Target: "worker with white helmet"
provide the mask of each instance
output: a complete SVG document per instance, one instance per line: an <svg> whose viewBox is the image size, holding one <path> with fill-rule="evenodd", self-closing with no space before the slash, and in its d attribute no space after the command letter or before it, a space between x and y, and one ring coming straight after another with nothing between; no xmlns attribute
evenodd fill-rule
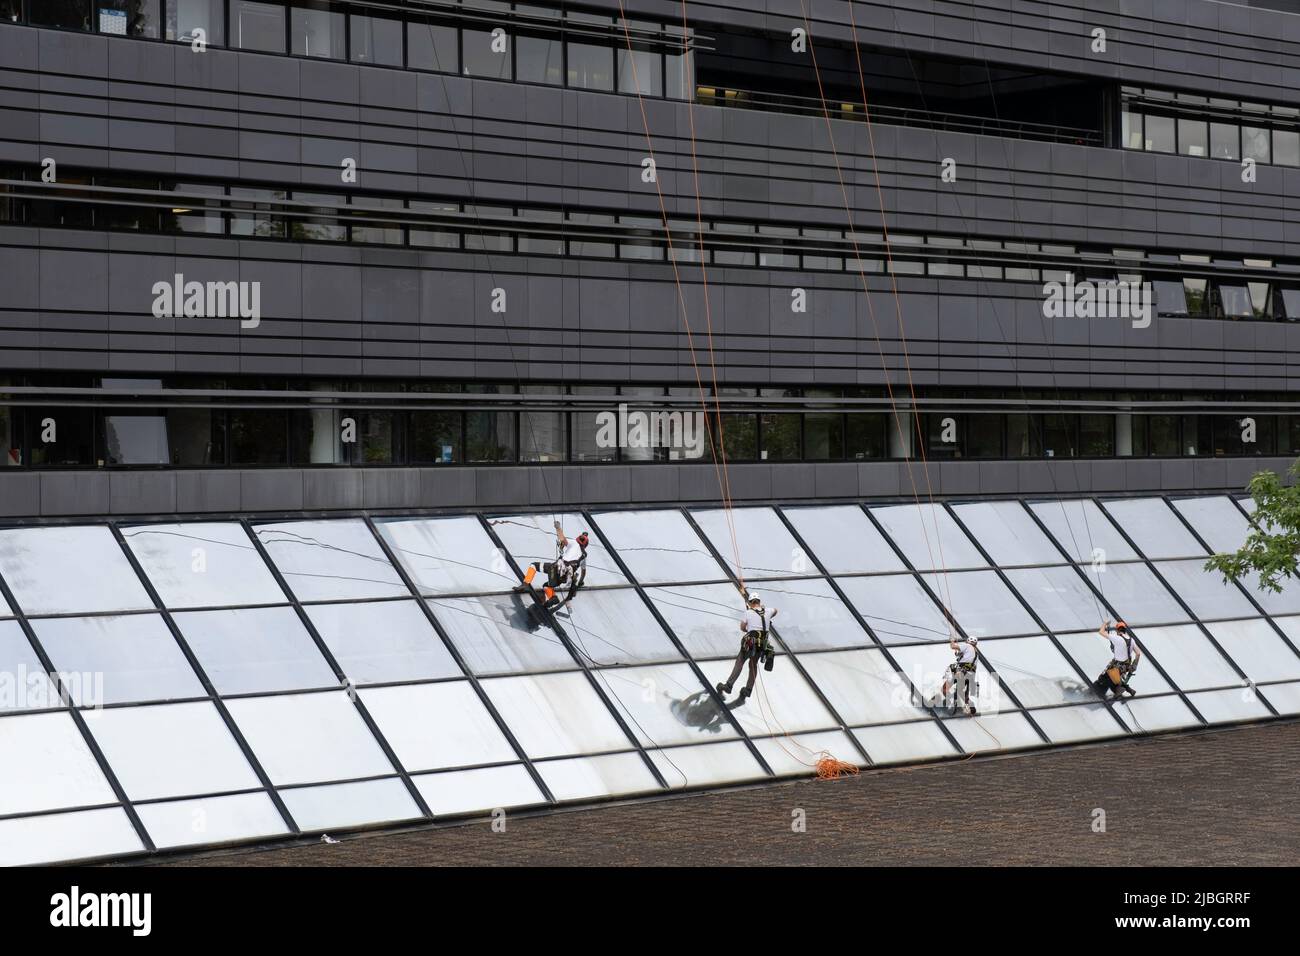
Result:
<svg viewBox="0 0 1300 956"><path fill-rule="evenodd" d="M971 700L971 687L975 685L978 700L978 685L976 677L978 638L971 636L963 640L951 639L949 645L956 656L956 660L948 668L942 688L941 697L945 704L955 712L959 698L966 713L972 717L977 713L975 705Z"/></svg>
<svg viewBox="0 0 1300 956"><path fill-rule="evenodd" d="M759 660L763 660L768 671L772 669L774 655L769 638L769 623L779 612L775 609L765 609L758 594L751 592L745 594L742 587L741 592L745 598L746 608L738 622L742 636L741 647L730 676L727 681L716 686L719 696L724 697L730 693L744 665L748 660L749 668L747 683L738 696L735 705L742 705L751 694L757 678Z"/></svg>

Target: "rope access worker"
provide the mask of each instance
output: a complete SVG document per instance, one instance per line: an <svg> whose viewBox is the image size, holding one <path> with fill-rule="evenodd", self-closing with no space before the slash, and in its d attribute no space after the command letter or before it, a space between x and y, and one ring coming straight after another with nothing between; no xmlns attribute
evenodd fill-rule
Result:
<svg viewBox="0 0 1300 956"><path fill-rule="evenodd" d="M746 609L738 622L742 636L741 647L730 676L726 682L716 685L717 694L724 698L730 693L746 661L749 666L747 684L740 692L735 704L741 706L752 693L757 677L759 661L763 661L766 669L772 670L774 653L769 640L769 622L779 614L777 609L765 610L758 594L751 592L745 595Z"/></svg>
<svg viewBox="0 0 1300 956"><path fill-rule="evenodd" d="M1094 691L1103 698L1110 691L1115 699L1121 698L1126 691L1131 696L1137 695L1128 683L1141 658L1141 652L1126 623L1122 620L1111 623L1108 619L1097 632L1109 641L1112 657L1106 668L1093 684Z"/></svg>
<svg viewBox="0 0 1300 956"><path fill-rule="evenodd" d="M977 711L970 698L971 685L978 687L976 678L978 638L971 636L960 642L954 637L948 644L956 656L956 660L948 668L941 690L941 698L946 704L950 699L949 694L952 694L950 707L955 711L959 693L966 712L970 717L976 715Z"/></svg>
<svg viewBox="0 0 1300 956"><path fill-rule="evenodd" d="M572 601L585 582L587 563L588 534L585 530L572 540L566 537L558 520L553 523L556 535L556 559L550 563L534 562L525 570L524 581L516 590L521 591L531 588L536 574L540 570L547 576L543 589L544 603L547 608L552 610ZM562 600L558 593L566 587L568 591Z"/></svg>

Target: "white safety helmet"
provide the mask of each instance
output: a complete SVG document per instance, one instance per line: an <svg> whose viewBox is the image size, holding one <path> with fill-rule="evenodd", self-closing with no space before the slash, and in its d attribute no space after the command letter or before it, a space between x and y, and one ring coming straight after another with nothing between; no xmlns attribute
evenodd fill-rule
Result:
<svg viewBox="0 0 1300 956"><path fill-rule="evenodd" d="M755 592L749 592L746 597L746 603L748 604L761 603L761 597Z"/></svg>
<svg viewBox="0 0 1300 956"><path fill-rule="evenodd" d="M967 642L973 647L978 646L978 638L972 635L967 637Z"/></svg>

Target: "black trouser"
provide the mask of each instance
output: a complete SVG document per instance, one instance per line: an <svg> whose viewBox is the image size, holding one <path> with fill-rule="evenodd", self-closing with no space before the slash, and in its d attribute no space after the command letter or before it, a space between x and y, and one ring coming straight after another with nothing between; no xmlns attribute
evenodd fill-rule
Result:
<svg viewBox="0 0 1300 956"><path fill-rule="evenodd" d="M740 652L736 658L732 672L725 685L729 691L737 679L746 660L750 661L747 684L745 688L746 693L751 693L756 682L759 662L766 647L766 641L761 632L751 631L742 640Z"/></svg>
<svg viewBox="0 0 1300 956"><path fill-rule="evenodd" d="M1117 698L1123 695L1124 688L1134 670L1134 666L1131 662L1125 661L1112 660L1098 677L1094 684L1095 692L1103 697L1108 690ZM1115 684L1108 672L1113 668L1119 669L1121 684Z"/></svg>

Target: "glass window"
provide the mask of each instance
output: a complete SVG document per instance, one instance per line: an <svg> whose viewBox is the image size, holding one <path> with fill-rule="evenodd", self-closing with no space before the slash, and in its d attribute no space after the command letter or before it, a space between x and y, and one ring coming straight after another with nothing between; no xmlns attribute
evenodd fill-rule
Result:
<svg viewBox="0 0 1300 956"><path fill-rule="evenodd" d="M62 701L18 623L12 620L1 620L0 625L0 688L0 711L46 709L61 706ZM0 611L7 611L0 600Z"/></svg>
<svg viewBox="0 0 1300 956"><path fill-rule="evenodd" d="M289 238L299 241L347 241L347 227L339 221L339 207L346 203L346 198L337 195L299 192L295 191L292 197L294 205L286 211Z"/></svg>
<svg viewBox="0 0 1300 956"><path fill-rule="evenodd" d="M696 523L734 572L737 568L735 558L738 550L742 564L737 577L747 580L798 575L814 575L818 573L816 567L798 545L772 508L736 508L727 510L703 510L691 513Z"/></svg>
<svg viewBox="0 0 1300 956"><path fill-rule="evenodd" d="M410 446L410 459L413 464L437 464L458 462L463 459L462 432L464 423L462 412L413 411L408 414L408 435Z"/></svg>
<svg viewBox="0 0 1300 956"><path fill-rule="evenodd" d="M1208 136L1207 123L1204 121L1178 118L1178 152L1183 155L1195 157L1204 157L1208 155Z"/></svg>
<svg viewBox="0 0 1300 956"><path fill-rule="evenodd" d="M824 568L833 574L880 571L905 571L905 566L893 549L858 506L838 506L782 509L784 514Z"/></svg>
<svg viewBox="0 0 1300 956"><path fill-rule="evenodd" d="M512 56L510 48L511 36L501 28L496 28L502 32L494 36L493 31L465 28L462 32L462 69L464 74L470 76L506 80L512 79Z"/></svg>
<svg viewBox="0 0 1300 956"><path fill-rule="evenodd" d="M911 574L837 578L837 583L882 644L893 645L914 642L947 641L954 632L943 613Z"/></svg>
<svg viewBox="0 0 1300 956"><path fill-rule="evenodd" d="M743 612L743 604L735 587L729 584L708 584L703 585L647 588L646 593L685 649L695 657L734 657L739 648L740 635L738 626ZM865 638L857 643L868 643Z"/></svg>
<svg viewBox="0 0 1300 956"><path fill-rule="evenodd" d="M775 732L809 730L833 727L838 723L822 702L815 691L794 666L775 667L771 672L764 671L755 691L759 706L754 708L735 707L731 714L750 737L771 735ZM725 660L702 662L700 667L709 683L714 685L728 678L733 665L731 661Z"/></svg>
<svg viewBox="0 0 1300 956"><path fill-rule="evenodd" d="M372 736L346 692L331 692L234 699L227 702L227 707L264 770L276 786L393 774L394 769Z"/></svg>
<svg viewBox="0 0 1300 956"><path fill-rule="evenodd" d="M861 649L800 655L798 661L847 725L886 723L924 718L928 715L916 704L916 696L880 651Z"/></svg>
<svg viewBox="0 0 1300 956"><path fill-rule="evenodd" d="M1122 144L1125 149L1143 149L1143 113L1125 109L1122 113Z"/></svg>
<svg viewBox="0 0 1300 956"><path fill-rule="evenodd" d="M1277 635L1267 621L1254 619L1209 624L1207 627L1217 642L1250 680L1257 681L1300 680L1300 658L1290 646ZM1296 618L1277 621L1289 634L1295 631Z"/></svg>
<svg viewBox="0 0 1300 956"><path fill-rule="evenodd" d="M323 3L306 7L295 6L291 12L291 51L294 55L341 60L346 58L346 22L343 14L329 9L329 5Z"/></svg>
<svg viewBox="0 0 1300 956"><path fill-rule="evenodd" d="M876 766L939 758L953 755L958 752L936 722L928 720L892 726L855 729L851 730Z"/></svg>
<svg viewBox="0 0 1300 956"><path fill-rule="evenodd" d="M1052 534L1060 546L1077 562L1105 561L1112 562L1136 559L1137 555L1093 501L1082 499L1039 502L1031 503L1030 507Z"/></svg>
<svg viewBox="0 0 1300 956"><path fill-rule="evenodd" d="M422 594L450 594L505 590L519 583L505 559L483 529L476 517L465 516L439 519L383 519L375 525Z"/></svg>
<svg viewBox="0 0 1300 956"><path fill-rule="evenodd" d="M540 618L535 600L523 594L509 593L472 597L431 599L428 604L469 670L476 674L494 674L575 667L575 662L551 627Z"/></svg>
<svg viewBox="0 0 1300 956"><path fill-rule="evenodd" d="M48 614L153 609L153 604L108 528L101 526L52 526L0 530L0 573L11 589L21 609L28 614Z"/></svg>
<svg viewBox="0 0 1300 956"><path fill-rule="evenodd" d="M1251 617L1257 613L1240 589L1232 582L1225 583L1221 574L1203 570L1204 558L1191 560L1158 562L1156 568L1169 585L1190 608L1195 616L1203 620Z"/></svg>
<svg viewBox="0 0 1300 956"><path fill-rule="evenodd" d="M939 572L930 574L925 578L931 590L957 620L966 634L982 638L992 636L1036 633L1041 630L994 571L972 571L968 572Z"/></svg>
<svg viewBox="0 0 1300 956"><path fill-rule="evenodd" d="M453 815L498 808L503 808L546 803L545 799L529 774L521 765L484 768L457 772L425 774L412 778L426 803L436 815Z"/></svg>
<svg viewBox="0 0 1300 956"><path fill-rule="evenodd" d="M314 626L346 677L356 684L432 679L460 676L461 672L440 638L419 607L411 601L382 601L316 605L308 605L305 609Z"/></svg>
<svg viewBox="0 0 1300 956"><path fill-rule="evenodd" d="M581 672L490 679L482 682L482 686L500 715L526 753L533 758L631 749L631 743Z"/></svg>
<svg viewBox="0 0 1300 956"><path fill-rule="evenodd" d="M1042 738L1022 714L1012 712L999 714L981 714L977 716L946 720L945 725L964 752L972 754L982 751L1005 750L1041 746Z"/></svg>
<svg viewBox="0 0 1300 956"><path fill-rule="evenodd" d="M186 198L178 197L173 200L177 205L161 211L162 231L221 235L225 230L223 213L215 208L207 209L201 200L189 199L189 195L222 197L225 193L225 187L196 183L170 183L164 182L162 187L180 194L186 194Z"/></svg>
<svg viewBox="0 0 1300 956"><path fill-rule="evenodd" d="M1019 501L987 501L954 505L953 510L975 539L1000 567L1060 562L1061 555Z"/></svg>
<svg viewBox="0 0 1300 956"><path fill-rule="evenodd" d="M987 563L942 505L931 503L926 505L907 504L872 508L871 512L915 568L919 570L988 567Z"/></svg>
<svg viewBox="0 0 1300 956"><path fill-rule="evenodd" d="M781 642L793 651L869 645L872 640L826 581L819 579L781 583L773 582L763 585L762 600L769 616L774 610L780 613L770 622L780 637ZM737 598L731 626L733 646L739 636L738 625L742 609Z"/></svg>
<svg viewBox="0 0 1300 956"><path fill-rule="evenodd" d="M122 528L124 539L168 608L184 608L255 604L284 603L287 599L240 524L230 522L143 525Z"/></svg>
<svg viewBox="0 0 1300 956"><path fill-rule="evenodd" d="M402 225L385 222L383 209L404 209L405 203L402 199L381 197L353 198L354 214L355 218L351 219L351 238L353 242L389 245L402 245L404 241L404 229Z"/></svg>
<svg viewBox="0 0 1300 956"><path fill-rule="evenodd" d="M224 31L224 0L170 0L165 4L166 14L165 39L192 43L197 35L197 31L202 30L208 44L215 46L223 46L225 42Z"/></svg>
<svg viewBox="0 0 1300 956"><path fill-rule="evenodd" d="M30 22L34 25L56 27L77 30L91 30L90 9L90 0L39 0L29 4Z"/></svg>
<svg viewBox="0 0 1300 956"><path fill-rule="evenodd" d="M250 0L230 0L230 45L234 48L276 53L285 53L285 8L277 4L254 2Z"/></svg>
<svg viewBox="0 0 1300 956"><path fill-rule="evenodd" d="M459 72L458 31L453 27L430 23L423 23L412 20L407 23L407 66L413 69L450 73Z"/></svg>
<svg viewBox="0 0 1300 956"><path fill-rule="evenodd" d="M883 459L888 457L888 444L886 439L887 415L875 413L851 413L846 416L846 458L850 460L862 460Z"/></svg>
<svg viewBox="0 0 1300 956"><path fill-rule="evenodd" d="M68 674L64 681L77 707L98 707L106 704L206 696L206 692L190 666L175 639L159 615L142 615L38 619L33 624L37 637L58 672Z"/></svg>
<svg viewBox="0 0 1300 956"><path fill-rule="evenodd" d="M166 418L161 415L105 415L104 423L105 460L112 465L166 464L170 463Z"/></svg>
<svg viewBox="0 0 1300 956"><path fill-rule="evenodd" d="M629 727L644 746L692 743L715 738L734 738L737 734L725 711L709 693L688 664L678 664L596 671L595 678L611 699L617 712L625 715ZM723 672L714 677L708 664L702 665L706 680L712 684L724 680L731 666L729 661L719 661L714 668ZM775 719L798 720L787 708L775 714Z"/></svg>
<svg viewBox="0 0 1300 956"><path fill-rule="evenodd" d="M68 807L116 803L117 799L70 714L62 712L8 716L0 719L0 766L5 766L5 784L0 789L0 816L43 811Z"/></svg>
<svg viewBox="0 0 1300 956"><path fill-rule="evenodd" d="M657 52L634 49L631 53L624 46L618 50L618 90L622 93L639 93L643 95L663 96L663 63L661 55Z"/></svg>
<svg viewBox="0 0 1300 956"><path fill-rule="evenodd" d="M403 22L399 20L358 14L350 14L351 44L351 59L356 62L399 67L403 65ZM416 24L415 28L425 28L424 24Z"/></svg>
<svg viewBox="0 0 1300 956"><path fill-rule="evenodd" d="M764 414L760 416L761 432L761 446L759 454L760 460L781 461L799 460L801 456L801 428L803 416L796 414Z"/></svg>
<svg viewBox="0 0 1300 956"><path fill-rule="evenodd" d="M1085 565L1081 568L1104 598L1129 624L1136 625L1188 621L1189 616L1145 564L1119 563L1110 562L1105 564Z"/></svg>
<svg viewBox="0 0 1300 956"><path fill-rule="evenodd" d="M225 791L260 788L260 784L227 726L210 701L142 707L108 708L88 720L88 726L130 800L146 800Z"/></svg>
<svg viewBox="0 0 1300 956"><path fill-rule="evenodd" d="M1274 129L1272 133L1274 162L1279 165L1295 167L1300 166L1300 132Z"/></svg>
<svg viewBox="0 0 1300 956"><path fill-rule="evenodd" d="M1181 281L1155 280L1152 284L1159 315L1182 316L1187 316L1189 312L1185 288Z"/></svg>
<svg viewBox="0 0 1300 956"><path fill-rule="evenodd" d="M503 462L516 460L519 456L518 433L518 416L512 412L491 412L471 411L465 413L466 441L466 460L473 462Z"/></svg>
<svg viewBox="0 0 1300 956"><path fill-rule="evenodd" d="M1255 315L1249 292L1245 285L1235 285L1221 284L1217 286L1219 310L1222 317L1235 319L1242 318L1251 318Z"/></svg>
<svg viewBox="0 0 1300 956"><path fill-rule="evenodd" d="M33 466L59 467L96 464L97 460L95 433L95 419L92 412L62 407L36 407L27 409L25 416L28 432L28 442Z"/></svg>
<svg viewBox="0 0 1300 956"><path fill-rule="evenodd" d="M1112 658L1112 651L1108 640L1101 637L1095 628L1089 631L1056 635L1057 639L1068 655L1085 674L1099 676ZM1174 690L1171 684L1163 678L1159 672L1148 662L1139 666L1140 680L1136 680L1136 686L1143 696L1170 692ZM1144 632L1137 636L1139 646L1145 653Z"/></svg>
<svg viewBox="0 0 1300 956"><path fill-rule="evenodd" d="M657 621L633 589L619 589L586 591L556 616L559 623L590 664L610 665L638 662L675 660L681 657Z"/></svg>
<svg viewBox="0 0 1300 956"><path fill-rule="evenodd" d="M1123 735L1125 727L1115 720L1105 707L1094 704L1083 704L1074 706L1030 711L1035 721L1053 743L1064 743Z"/></svg>
<svg viewBox="0 0 1300 956"><path fill-rule="evenodd" d="M1236 124L1211 122L1210 127L1210 145L1212 158L1237 161L1239 157L1239 140L1240 130Z"/></svg>
<svg viewBox="0 0 1300 956"><path fill-rule="evenodd" d="M1160 559L1205 555L1205 550L1161 498L1136 498L1132 499L1114 499L1103 502L1104 508L1124 530L1147 558Z"/></svg>
<svg viewBox="0 0 1300 956"><path fill-rule="evenodd" d="M517 754L467 681L453 681L435 684L410 685L365 689L359 692L362 702L402 766L409 772L433 770L482 764L511 762L517 759Z"/></svg>
<svg viewBox="0 0 1300 956"><path fill-rule="evenodd" d="M1070 566L1027 569L1012 569L1005 572L1014 587L1053 632L1099 626L1108 614L1079 573Z"/></svg>
<svg viewBox="0 0 1300 956"><path fill-rule="evenodd" d="M1239 689L1230 689L1189 694L1189 699L1209 724L1232 722L1265 718L1271 715L1259 698L1257 694Z"/></svg>
<svg viewBox="0 0 1300 956"><path fill-rule="evenodd" d="M1251 158L1261 163L1271 163L1270 130L1266 128L1243 126L1241 130L1242 140L1242 159Z"/></svg>
<svg viewBox="0 0 1300 956"><path fill-rule="evenodd" d="M1186 518L1193 528L1215 553L1234 552L1243 545L1250 529L1248 520L1226 496L1173 499L1172 504Z"/></svg>
<svg viewBox="0 0 1300 956"><path fill-rule="evenodd" d="M176 613L174 620L218 693L226 695L331 687L340 683L293 609L286 607L274 607Z"/></svg>
<svg viewBox="0 0 1300 956"><path fill-rule="evenodd" d="M388 779L281 790L281 798L303 832L420 818L421 813L402 780Z"/></svg>
<svg viewBox="0 0 1300 956"><path fill-rule="evenodd" d="M643 758L639 754L629 753L592 757L542 761L534 765L557 801L564 802L658 790L659 786L650 772Z"/></svg>
<svg viewBox="0 0 1300 956"><path fill-rule="evenodd" d="M521 35L516 38L517 48L517 79L521 82L528 82L555 85L563 85L563 45L560 39Z"/></svg>
<svg viewBox="0 0 1300 956"><path fill-rule="evenodd" d="M725 572L681 514L671 510L656 511L622 511L595 513L593 517L603 534L638 581L642 583L663 583L685 581L717 581L725 578Z"/></svg>
<svg viewBox="0 0 1300 956"><path fill-rule="evenodd" d="M144 848L124 810L118 807L93 810L0 820L0 865L9 866L91 859L140 852Z"/></svg>
<svg viewBox="0 0 1300 956"><path fill-rule="evenodd" d="M681 100L689 99L693 94L694 77L693 60L693 51L682 54L665 54L665 95L670 98Z"/></svg>
<svg viewBox="0 0 1300 956"><path fill-rule="evenodd" d="M648 751L648 755L670 787L676 789L688 786L696 786L767 777L743 743L738 740L711 744L702 744Z"/></svg>
<svg viewBox="0 0 1300 956"><path fill-rule="evenodd" d="M1223 657L1193 624L1179 627L1147 628L1138 632L1138 638L1144 651L1149 652L1173 682L1184 691L1215 687L1243 685L1242 680Z"/></svg>
<svg viewBox="0 0 1300 956"><path fill-rule="evenodd" d="M534 515L511 515L489 520L496 534L520 566L524 567L535 561L552 561L556 558L557 540L553 524L558 521L567 535L572 538L584 531L590 531L584 517L576 513L550 513ZM586 585L593 586L630 583L618 569L615 561L596 534L590 534L587 552L587 566Z"/></svg>
<svg viewBox="0 0 1300 956"><path fill-rule="evenodd" d="M1028 707L1095 701L1096 695L1067 659L1046 636L980 641L979 651L997 673L1001 681L1023 706Z"/></svg>
<svg viewBox="0 0 1300 956"><path fill-rule="evenodd" d="M1116 713L1133 732L1146 733L1175 728L1199 726L1201 722L1182 701L1179 697L1171 694L1157 697L1140 696L1111 704Z"/></svg>
<svg viewBox="0 0 1300 956"><path fill-rule="evenodd" d="M562 411L527 411L520 414L520 461L561 462L567 459L567 431L568 415ZM563 392L563 386L524 385L521 390L521 394L559 397Z"/></svg>
<svg viewBox="0 0 1300 956"><path fill-rule="evenodd" d="M161 0L95 0L94 6L97 14L97 30L102 33L137 37L158 38L160 34L161 20Z"/></svg>
<svg viewBox="0 0 1300 956"><path fill-rule="evenodd" d="M614 63L613 48L606 46L601 46L573 41L566 43L567 51L567 86L575 88L612 91L614 87Z"/></svg>
<svg viewBox="0 0 1300 956"><path fill-rule="evenodd" d="M1145 150L1171 153L1176 152L1175 121L1172 117L1153 115L1146 115L1145 120Z"/></svg>
<svg viewBox="0 0 1300 956"><path fill-rule="evenodd" d="M375 597L408 596L409 592L364 522L358 519L286 522L258 525L254 532L299 600L339 600Z"/></svg>
<svg viewBox="0 0 1300 956"><path fill-rule="evenodd" d="M253 236L264 238L283 238L287 233L282 203L287 199L287 192L281 191L231 188L230 193L232 200L250 200L246 202L233 201L230 206L235 210L248 210L248 212L233 212L231 216L230 229L232 235Z"/></svg>

